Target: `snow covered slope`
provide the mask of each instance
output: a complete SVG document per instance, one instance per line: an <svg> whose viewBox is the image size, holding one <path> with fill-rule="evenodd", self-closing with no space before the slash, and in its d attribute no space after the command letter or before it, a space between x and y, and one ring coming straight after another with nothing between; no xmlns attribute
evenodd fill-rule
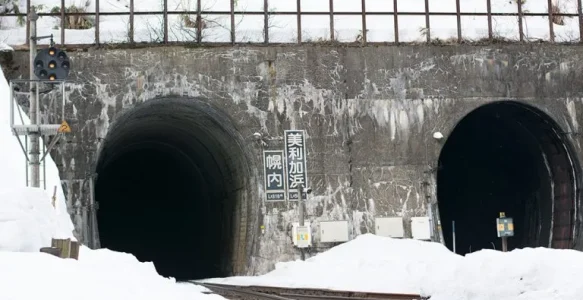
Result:
<svg viewBox="0 0 583 300"><path fill-rule="evenodd" d="M259 277L238 277L210 279L206 282L229 284L322 288L342 290L395 293L418 293L431 296L431 300L489 300L493 299L566 300L580 299L583 294L583 253L572 250L557 250L540 248L516 250L506 253L490 250L484 250L470 254L464 257L454 254L440 244L413 240L400 240L365 234L347 243L338 246L304 261L278 263L274 271Z"/></svg>
<svg viewBox="0 0 583 300"><path fill-rule="evenodd" d="M100 16L101 42L128 42L129 16ZM236 34L238 42L262 42L263 16L236 15ZM135 41L161 41L163 24L162 16L135 16ZM230 42L230 15L203 15L208 27L203 33L203 40L211 42ZM372 42L394 42L393 16L367 16L368 40ZM294 42L296 38L296 16L272 16L269 21L271 42ZM425 16L399 16L399 37L402 42L425 41ZM304 16L302 21L303 39L307 41L324 40L329 39L329 16ZM358 16L335 16L336 38L341 41L354 41L361 32L362 17ZM10 45L20 45L26 42L24 26L18 24L17 17L1 17L0 40ZM463 38L474 41L488 36L487 16L461 16ZM455 16L432 16L430 20L431 38L446 39L457 36L457 21ZM526 39L550 39L548 17L525 17L523 21ZM176 41L194 41L194 28L188 28L183 15L170 15L169 20L169 39ZM516 17L497 16L493 18L493 31L497 37L518 40L518 22ZM578 18L564 18L564 25L554 25L554 30L557 41L576 41L579 37ZM94 28L83 30L66 30L66 43L93 43L95 34ZM39 35L53 34L60 42L59 18L51 17L44 17L39 20ZM100 0L100 12L129 12L129 0ZM430 12L456 12L456 0L429 0L429 8ZM463 12L474 12L487 13L486 0L461 0L459 9ZM491 0L493 13L517 13L516 0ZM425 12L424 0L398 0L398 12ZM547 13L548 0L524 0L523 12L538 13ZM168 0L169 11L195 11L197 0ZM263 0L236 0L236 11L263 11ZM329 11L329 0L302 0L302 11ZM162 11L163 0L141 0L135 2L135 11ZM366 0L366 10L370 12L393 11L392 1L380 0ZM230 11L229 0L202 0L202 10ZM296 11L296 1L287 0L270 0L270 11ZM361 1L352 1L336 0L334 10L338 12L353 11L361 11ZM577 0L552 0L562 13L577 13ZM74 5L88 12L95 12L95 0L64 0L67 7ZM60 5L60 0L32 0L32 5L39 7L40 12L50 12L52 8ZM20 12L26 12L26 1L20 0Z"/></svg>
<svg viewBox="0 0 583 300"><path fill-rule="evenodd" d="M176 283L173 279L164 278L158 275L152 263L141 263L131 255L104 250L92 250L82 247L78 261L69 259L65 260L47 254L39 253L0 252L0 299L7 300L29 300L33 299L56 300L62 299L65 294L85 300L159 300L163 299L174 300L217 300L225 298L214 295L207 295L200 293L207 290L196 285Z"/></svg>
<svg viewBox="0 0 583 300"><path fill-rule="evenodd" d="M64 238L71 237L70 220L57 214L51 204L51 196L42 189L21 187L13 187L0 189L0 251L38 252L40 248L50 246L52 238Z"/></svg>
<svg viewBox="0 0 583 300"><path fill-rule="evenodd" d="M46 180L48 193L40 189L26 188L26 160L18 141L12 134L9 121L10 117L9 86L1 70L0 71L0 123L0 139L2 147L0 149L0 196L0 250L29 251L38 251L40 247L50 245L51 237L72 237L73 225L68 213L65 200L60 181L59 173L55 163L49 155L46 159ZM56 210L51 206L52 191L55 186L57 187L57 195ZM30 122L26 114L22 113L24 123L28 124ZM21 118L16 117L19 124Z"/></svg>

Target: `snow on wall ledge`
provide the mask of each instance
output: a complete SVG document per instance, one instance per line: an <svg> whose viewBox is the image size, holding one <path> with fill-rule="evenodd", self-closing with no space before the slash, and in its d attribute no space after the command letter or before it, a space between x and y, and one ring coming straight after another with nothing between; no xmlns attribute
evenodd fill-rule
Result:
<svg viewBox="0 0 583 300"><path fill-rule="evenodd" d="M252 47L230 48L188 49L175 47L70 53L75 65L67 110L73 118L70 123L75 130L68 144L55 153L67 190L80 202L85 202L87 193L79 184L94 167L99 141L106 136L110 123L136 103L167 95L200 97L227 113L244 137L261 130L268 138L269 149L283 149L282 138L284 129L307 129L308 183L314 190L307 204L307 214L318 250L331 246L318 243L318 222L329 220L349 220L350 237L374 231L374 218L381 216L402 216L407 220L413 216L431 215L436 203L434 170L441 145L431 138L433 132L440 131L447 135L465 114L484 103L506 99L525 101L547 112L567 131L574 132L581 121L583 87L574 83L583 81L583 48L550 45L493 47L436 47L418 46L396 47L316 47L312 46L256 48ZM257 186L255 203L250 203L247 248L247 274L266 273L275 262L297 258L298 254L291 245L291 223L297 220L297 209L293 203L264 203L263 186ZM262 176L262 147L249 142L255 158L251 163L254 176ZM14 63L27 63L26 53L15 52ZM580 159L581 153L579 137L572 135L573 141ZM265 225L265 233L261 232L260 225ZM411 235L406 221L406 234Z"/></svg>

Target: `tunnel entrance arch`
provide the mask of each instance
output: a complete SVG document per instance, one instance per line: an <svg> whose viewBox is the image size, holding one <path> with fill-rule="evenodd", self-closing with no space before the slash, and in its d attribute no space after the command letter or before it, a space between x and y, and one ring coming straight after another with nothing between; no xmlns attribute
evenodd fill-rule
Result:
<svg viewBox="0 0 583 300"><path fill-rule="evenodd" d="M571 147L560 127L545 113L531 106L511 101L489 103L472 111L459 122L446 141L439 156L437 178L437 192L438 206L446 247L453 249L452 220L455 224L457 253L464 254L484 249L501 249L500 239L496 237L495 220L501 211L514 218L515 236L508 240L509 250L527 247L545 247L565 249L573 248L576 234L579 197L579 166L572 152Z"/></svg>
<svg viewBox="0 0 583 300"><path fill-rule="evenodd" d="M159 274L182 280L227 276L240 273L245 264L248 201L252 199L249 167L243 140L228 117L202 100L178 97L154 99L139 104L116 119L110 128L101 148L96 167L95 199L99 206L97 214L100 241L103 248L134 254L140 261L153 261Z"/></svg>

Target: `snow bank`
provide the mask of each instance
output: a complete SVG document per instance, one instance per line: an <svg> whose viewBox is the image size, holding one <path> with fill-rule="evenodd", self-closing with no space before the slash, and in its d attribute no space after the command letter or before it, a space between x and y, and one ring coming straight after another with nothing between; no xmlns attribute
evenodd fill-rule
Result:
<svg viewBox="0 0 583 300"><path fill-rule="evenodd" d="M51 237L60 238L74 237L72 232L74 228L66 206L65 198L62 189L58 169L50 156L46 156L46 180L48 193L41 189L26 188L26 159L17 139L11 132L10 123L10 98L9 86L0 68L0 122L0 140L3 144L0 153L0 250L21 251L38 251L41 246L50 246ZM53 187L57 185L57 194L56 209L52 208L51 201ZM30 124L28 117L22 112L24 124ZM15 119L21 120L17 114ZM14 108L19 110L19 106Z"/></svg>
<svg viewBox="0 0 583 300"><path fill-rule="evenodd" d="M423 291L432 296L430 300L457 300L465 299L488 300L492 299L507 300L514 299L527 300L566 300L581 299L583 294L583 253L575 250L563 250L540 248L526 248L505 253L492 250L484 250L467 255L460 263L452 267L451 273L452 277L438 285L427 284Z"/></svg>
<svg viewBox="0 0 583 300"><path fill-rule="evenodd" d="M275 270L262 276L221 278L209 279L204 282L244 285L258 285L315 288L391 293L418 293L431 296L432 300L481 300L502 299L539 300L579 299L583 293L583 253L573 250L559 250L540 248L531 248L516 250L506 253L490 250L475 252L464 257L454 254L440 244L413 240L394 239L365 234L347 243L338 246L304 261L278 263Z"/></svg>
<svg viewBox="0 0 583 300"><path fill-rule="evenodd" d="M70 221L57 215L51 203L51 196L42 189L21 187L21 188L0 189L0 251L9 251L38 252L41 247L51 246L51 238L66 238L71 236L71 231L67 229Z"/></svg>
<svg viewBox="0 0 583 300"><path fill-rule="evenodd" d="M158 275L152 263L141 263L133 256L123 253L118 253L107 250L91 250L82 246L79 260L61 259L48 254L36 253L0 252L0 299L7 300L28 300L32 299L59 300L66 294L86 300L126 300L130 299L149 300L170 299L174 300L225 299L219 296L201 294L207 289L191 284L183 284L177 283L172 279L164 278Z"/></svg>
<svg viewBox="0 0 583 300"><path fill-rule="evenodd" d="M204 281L216 283L251 285L261 285L295 287L306 287L360 291L410 293L416 294L420 292L420 287L435 274L447 270L460 263L463 257L453 254L441 244L424 242L408 239L395 239L385 238L370 234L364 234L347 243L343 244L303 261L277 263L275 270L262 276L254 277L238 277L209 279Z"/></svg>

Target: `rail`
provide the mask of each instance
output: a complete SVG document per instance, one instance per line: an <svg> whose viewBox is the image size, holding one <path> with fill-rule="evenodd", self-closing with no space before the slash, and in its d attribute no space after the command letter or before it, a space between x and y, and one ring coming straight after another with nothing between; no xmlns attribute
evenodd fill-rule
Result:
<svg viewBox="0 0 583 300"><path fill-rule="evenodd" d="M292 300L321 300L325 299L352 300L426 300L430 297L422 297L421 295L392 293L378 293L364 292L344 291L323 289L301 288L267 287L269 286L242 286L210 283L192 282L193 284L197 284L205 287L212 291L225 296L240 295L252 296L261 299Z"/></svg>
<svg viewBox="0 0 583 300"><path fill-rule="evenodd" d="M525 30L524 17L548 17L549 42L555 42L555 18L578 18L578 35L576 42L583 42L583 23L582 0L576 0L577 10L566 13L561 12L551 0L547 1L547 12L536 13L523 10L525 0L508 0L516 4L516 13L496 12L492 10L492 0L483 0L486 4L486 12L470 12L462 11L460 0L455 0L455 12L435 12L430 10L430 0L424 0L424 11L400 11L398 5L411 0L387 0L387 4L392 3L392 11L373 11L367 10L367 0L361 0L361 11L335 11L335 5L338 0L327 0L328 11L306 11L302 9L302 0L295 0L296 11L275 11L270 8L270 0L263 0L263 10L245 11L235 9L239 0L229 0L229 10L207 10L202 7L202 0L191 0L196 2L196 9L174 10L169 9L169 0L161 0L162 10L152 11L144 11L136 10L136 0L129 0L128 11L100 11L100 0L95 0L95 12L89 12L78 10L68 10L64 0L60 0L60 8L54 9L50 12L39 12L38 16L47 16L60 18L60 42L61 46L67 45L66 34L67 24L72 16L93 18L94 40L89 44L98 45L105 43L110 45L111 41L105 41L101 35L101 22L102 18L113 16L129 16L127 39L124 43L135 44L136 16L162 16L161 39L155 42L163 44L177 43L169 38L169 18L175 16L186 16L184 20L193 31L191 36L186 40L180 42L199 44L205 43L203 31L207 30L205 20L208 16L222 16L229 17L228 25L223 28L229 32L230 40L220 43L241 44L237 41L236 16L263 16L262 25L262 40L254 44L267 44L277 43L270 39L271 18L279 16L295 16L296 22L296 33L295 43L301 44L307 42L302 36L302 17L313 16L329 16L329 30L328 37L329 41L337 41L335 20L335 16L360 16L360 33L355 42L362 44L369 43L367 22L369 17L378 16L392 17L394 36L391 40L382 41L389 43L401 43L399 30L400 26L399 17L406 16L425 16L425 22L423 32L427 42L432 42L431 16L456 16L457 35L453 38L453 42L464 43L462 17L473 16L487 17L487 34L484 38L491 42L497 39L493 26L493 17L516 17L518 25L518 41L525 41ZM13 12L2 14L1 17L14 17L25 19L30 11L37 8L31 5L31 0L27 0L27 13ZM28 37L30 23L26 20L26 37ZM190 19L191 15L196 17Z"/></svg>
<svg viewBox="0 0 583 300"><path fill-rule="evenodd" d="M218 294L225 297L232 296L248 296L254 299L263 300L294 300L291 298L286 298L281 296L264 293L242 288L240 287L219 285L209 284L199 284Z"/></svg>

